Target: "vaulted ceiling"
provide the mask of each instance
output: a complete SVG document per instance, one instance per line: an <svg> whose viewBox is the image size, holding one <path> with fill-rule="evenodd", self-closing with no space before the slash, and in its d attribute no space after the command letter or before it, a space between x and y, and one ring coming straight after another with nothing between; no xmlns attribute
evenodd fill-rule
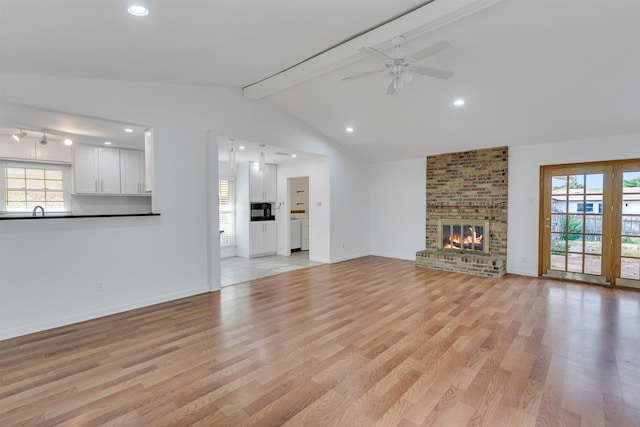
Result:
<svg viewBox="0 0 640 427"><path fill-rule="evenodd" d="M127 14L128 1L44 0L3 0L0 4L0 72L222 86L243 90L248 103L261 97L371 161L413 158L430 154L501 145L517 145L640 132L640 3L636 0L536 0L338 0L140 1L151 10L145 18ZM407 37L406 50L409 54L442 40L451 43L453 48L420 61L422 65L454 71L454 76L447 81L418 75L395 95L388 95L379 73L346 83L343 77L380 68L382 63L357 51L367 45L386 52L391 38L399 33ZM464 107L452 106L456 98L465 98ZM348 125L356 129L351 135L344 131Z"/></svg>

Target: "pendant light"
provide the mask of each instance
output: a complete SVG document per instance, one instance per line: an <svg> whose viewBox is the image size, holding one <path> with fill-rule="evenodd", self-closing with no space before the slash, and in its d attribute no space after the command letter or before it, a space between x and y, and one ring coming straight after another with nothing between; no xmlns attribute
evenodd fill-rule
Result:
<svg viewBox="0 0 640 427"><path fill-rule="evenodd" d="M229 168L231 169L235 169L236 165L235 152L234 145L235 139L229 139L230 146L228 154L228 158Z"/></svg>
<svg viewBox="0 0 640 427"><path fill-rule="evenodd" d="M261 147L261 152L258 161L258 168L259 172L263 172L265 168L265 162L266 162L263 150L265 146L264 144L260 144L259 146Z"/></svg>

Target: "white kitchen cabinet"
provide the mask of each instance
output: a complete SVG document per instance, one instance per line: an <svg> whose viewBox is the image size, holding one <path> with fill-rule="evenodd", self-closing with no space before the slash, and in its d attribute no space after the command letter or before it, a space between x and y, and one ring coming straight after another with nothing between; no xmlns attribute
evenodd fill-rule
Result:
<svg viewBox="0 0 640 427"><path fill-rule="evenodd" d="M309 250L309 219L301 219L301 250Z"/></svg>
<svg viewBox="0 0 640 427"><path fill-rule="evenodd" d="M293 250L297 249L301 249L301 220L290 220L290 249Z"/></svg>
<svg viewBox="0 0 640 427"><path fill-rule="evenodd" d="M27 137L18 142L8 135L0 135L0 157L4 158L24 160L49 162L64 163L72 163L72 158L71 147L64 144L61 140L49 140L47 144L43 145L36 139Z"/></svg>
<svg viewBox="0 0 640 427"><path fill-rule="evenodd" d="M120 194L120 162L119 149L108 147L101 147L90 145L80 144L76 144L74 150L74 159L73 163L74 179L74 192L77 194Z"/></svg>
<svg viewBox="0 0 640 427"><path fill-rule="evenodd" d="M273 254L277 252L277 227L275 221L256 221L249 224L249 257Z"/></svg>
<svg viewBox="0 0 640 427"><path fill-rule="evenodd" d="M23 138L23 140L19 142L15 141L10 135L2 135L0 138L0 157L16 159L24 159L35 160L35 144L33 139L27 138Z"/></svg>
<svg viewBox="0 0 640 427"><path fill-rule="evenodd" d="M61 141L50 141L45 145L43 145L38 142L35 143L35 154L36 160L70 163L72 162L71 146L67 146Z"/></svg>
<svg viewBox="0 0 640 427"><path fill-rule="evenodd" d="M120 186L121 194L145 194L145 154L143 150L120 149Z"/></svg>
<svg viewBox="0 0 640 427"><path fill-rule="evenodd" d="M259 167L258 162L250 162L249 167L249 186L250 202L276 202L277 170L277 166L272 164L265 164L265 167L263 171L259 171Z"/></svg>
<svg viewBox="0 0 640 427"><path fill-rule="evenodd" d="M107 147L98 147L99 155L99 168L100 192L106 194L120 194L120 164L119 149Z"/></svg>

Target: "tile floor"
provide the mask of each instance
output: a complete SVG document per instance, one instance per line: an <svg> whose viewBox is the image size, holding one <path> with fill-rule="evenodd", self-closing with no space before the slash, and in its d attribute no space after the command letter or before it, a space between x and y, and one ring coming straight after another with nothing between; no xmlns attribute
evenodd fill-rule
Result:
<svg viewBox="0 0 640 427"><path fill-rule="evenodd" d="M277 274L284 272L313 266L322 264L322 263L308 260L308 251L293 252L290 257L284 256L274 255L249 259L240 257L221 258L221 286L223 287Z"/></svg>

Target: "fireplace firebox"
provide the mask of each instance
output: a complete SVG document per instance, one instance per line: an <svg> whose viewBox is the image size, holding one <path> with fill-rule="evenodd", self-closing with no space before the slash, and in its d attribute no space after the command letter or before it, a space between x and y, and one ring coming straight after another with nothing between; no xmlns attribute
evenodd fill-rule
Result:
<svg viewBox="0 0 640 427"><path fill-rule="evenodd" d="M481 220L457 219L438 219L438 249L445 251L480 253L489 254L489 221Z"/></svg>

